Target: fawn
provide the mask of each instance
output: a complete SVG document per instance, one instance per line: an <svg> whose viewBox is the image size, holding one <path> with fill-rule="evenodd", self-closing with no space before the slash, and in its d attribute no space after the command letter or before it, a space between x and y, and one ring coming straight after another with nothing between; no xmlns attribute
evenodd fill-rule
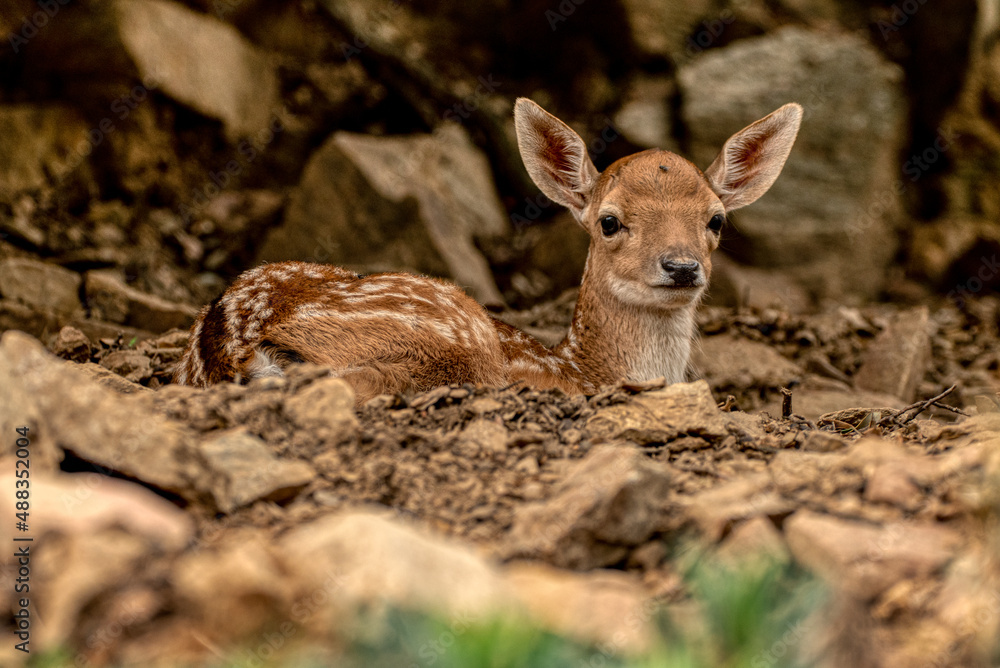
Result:
<svg viewBox="0 0 1000 668"><path fill-rule="evenodd" d="M179 383L199 386L282 374L287 365L303 361L330 366L354 387L358 405L379 394L425 390L449 383L503 386L519 381L540 389L558 388L571 393L595 393L600 386L623 380L642 381L663 376L669 383L684 381L695 331L694 312L711 275L710 254L717 246L727 212L748 205L765 193L779 175L796 137L803 112L799 104L789 103L730 137L705 173L675 153L654 148L623 158L599 174L589 158L583 141L573 130L529 99L519 98L514 110L518 146L527 171L545 196L567 208L592 238L577 303L568 336L551 350L527 334L489 316L483 307L452 283L398 272L361 276L339 267L299 262L265 264L242 274L224 294L200 312L174 378Z"/></svg>

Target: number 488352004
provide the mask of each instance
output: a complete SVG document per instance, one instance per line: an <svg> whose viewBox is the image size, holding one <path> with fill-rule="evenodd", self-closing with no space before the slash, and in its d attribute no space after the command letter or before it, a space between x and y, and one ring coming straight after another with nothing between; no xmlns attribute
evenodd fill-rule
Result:
<svg viewBox="0 0 1000 668"><path fill-rule="evenodd" d="M17 479L15 483L16 511L17 520L21 523L27 523L30 505L29 499L30 495L29 486L30 453L29 449L30 443L28 436L29 429L25 426L15 429L19 437L16 439L15 464L15 475Z"/></svg>

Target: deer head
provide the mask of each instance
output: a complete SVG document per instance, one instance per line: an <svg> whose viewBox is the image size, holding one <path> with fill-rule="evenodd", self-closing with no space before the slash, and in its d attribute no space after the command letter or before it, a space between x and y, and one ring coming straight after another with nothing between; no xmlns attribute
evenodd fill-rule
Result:
<svg viewBox="0 0 1000 668"><path fill-rule="evenodd" d="M521 97L515 104L515 123L519 149L528 173L546 196L567 208L592 238L584 280L623 304L649 309L673 309L697 303L707 286L711 270L710 254L717 246L727 213L756 201L776 180L792 147L800 125L802 109L798 104L787 104L730 137L713 163L704 173L687 160L667 150L651 149L618 160L601 174L595 168L580 137L564 123L532 101Z"/></svg>

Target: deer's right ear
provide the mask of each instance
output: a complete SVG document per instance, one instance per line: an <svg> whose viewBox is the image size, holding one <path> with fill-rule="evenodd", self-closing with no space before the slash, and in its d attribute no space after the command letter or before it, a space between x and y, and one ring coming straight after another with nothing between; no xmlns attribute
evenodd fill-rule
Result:
<svg viewBox="0 0 1000 668"><path fill-rule="evenodd" d="M597 181L598 173L589 157L583 140L564 123L527 98L518 98L514 107L515 125L519 150L526 169L534 182L548 198L568 208L579 221L590 191Z"/></svg>

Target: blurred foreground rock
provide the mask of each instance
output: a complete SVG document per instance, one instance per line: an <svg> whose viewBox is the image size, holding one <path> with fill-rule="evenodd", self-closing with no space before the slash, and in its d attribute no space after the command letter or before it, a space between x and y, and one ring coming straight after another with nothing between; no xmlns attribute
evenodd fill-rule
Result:
<svg viewBox="0 0 1000 668"><path fill-rule="evenodd" d="M584 570L616 563L628 553L628 548L644 544L656 531L664 529L665 513L663 502L669 489L670 477L662 466L646 461L637 448L601 447L596 449L568 475L548 502L524 507L518 515L511 532L510 555L541 559L562 567Z"/></svg>

